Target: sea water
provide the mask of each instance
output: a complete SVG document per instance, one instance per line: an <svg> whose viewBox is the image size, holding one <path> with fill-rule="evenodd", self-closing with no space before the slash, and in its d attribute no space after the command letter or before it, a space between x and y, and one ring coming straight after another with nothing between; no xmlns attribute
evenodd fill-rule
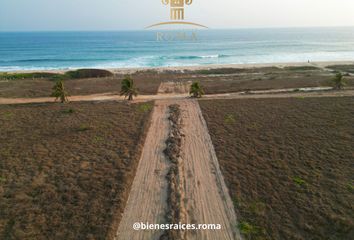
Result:
<svg viewBox="0 0 354 240"><path fill-rule="evenodd" d="M104 32L0 32L0 71L65 69L80 68L121 68L183 66L195 66L211 64L240 64L321 61L354 61L354 27L340 27L338 28L304 28L260 29L210 30L187 30L181 33L188 37L182 38L174 38L175 32L171 31L126 31Z"/></svg>

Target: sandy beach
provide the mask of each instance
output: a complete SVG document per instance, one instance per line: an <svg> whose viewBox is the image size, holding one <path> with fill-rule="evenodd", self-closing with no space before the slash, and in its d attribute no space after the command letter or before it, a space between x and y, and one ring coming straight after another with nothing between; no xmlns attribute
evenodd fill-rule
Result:
<svg viewBox="0 0 354 240"><path fill-rule="evenodd" d="M160 67L138 68L132 68L126 69L122 68L118 68L106 69L117 73L130 74L137 71L150 70L155 70L160 72L167 71L182 71L186 70L190 71L205 70L213 69L228 68L233 68L246 69L253 68L276 67L281 68L288 67L311 66L322 68L333 65L349 65L354 64L354 60L352 61L335 61L313 62L300 62L278 63L265 63L243 64L215 64L195 66L189 66L167 67Z"/></svg>
<svg viewBox="0 0 354 240"><path fill-rule="evenodd" d="M354 60L352 61L333 61L311 62L299 62L277 63L264 63L242 64L213 64L194 66L189 66L167 67L152 67L130 68L104 68L104 69L112 72L118 74L132 74L139 71L156 71L160 72L167 71L193 71L214 69L229 68L246 69L253 68L276 67L281 68L288 67L311 66L322 68L333 65L350 65L354 64ZM37 72L60 73L64 73L72 70L76 70L79 68L69 68L71 69L51 70L24 70L10 71L6 73L30 73Z"/></svg>

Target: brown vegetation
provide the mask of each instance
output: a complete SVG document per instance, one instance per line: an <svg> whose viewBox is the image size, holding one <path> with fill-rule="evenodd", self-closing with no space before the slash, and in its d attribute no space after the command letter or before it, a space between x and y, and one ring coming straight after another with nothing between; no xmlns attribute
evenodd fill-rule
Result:
<svg viewBox="0 0 354 240"><path fill-rule="evenodd" d="M135 172L148 123L152 103L136 104L128 104L112 102L96 103L73 103L69 105L47 104L13 105L0 105L0 239L104 239L108 236L113 236L120 220Z"/></svg>
<svg viewBox="0 0 354 240"><path fill-rule="evenodd" d="M33 78L29 79L16 79L12 80L0 79L0 97L13 98L18 98L27 97L31 98L36 97L48 97L51 91L54 81L50 78ZM119 94L121 89L121 83L125 76L123 75L113 75L115 76L107 77L84 78L76 79L72 78L64 79L63 80L67 90L71 96L80 95L86 95L100 93L107 93L109 92ZM139 94L156 94L161 81L159 74L140 72L132 75L136 87L139 91Z"/></svg>
<svg viewBox="0 0 354 240"><path fill-rule="evenodd" d="M354 65L332 65L330 66L326 67L328 68L336 71L340 71L350 73L354 73Z"/></svg>
<svg viewBox="0 0 354 240"><path fill-rule="evenodd" d="M177 71L160 73L159 76L163 81L176 82L192 82L199 81L203 87L206 94L213 94L254 90L261 90L308 87L332 87L332 80L335 75L336 74L319 68L308 66L294 66L292 67L286 67L282 68L274 67L244 68L219 68L207 70L186 71L182 72ZM346 76L347 86L352 88L354 85L354 76Z"/></svg>
<svg viewBox="0 0 354 240"><path fill-rule="evenodd" d="M331 80L336 75L333 73L327 72L323 70L310 67L295 67L279 68L273 67L271 68L264 68L244 69L238 73L222 75L206 75L203 77L198 77L198 79L204 87L205 93L208 94L233 92L253 90L260 90L279 89L290 88L313 87L318 87L331 86L332 84ZM354 86L354 77L348 77L348 86Z"/></svg>
<svg viewBox="0 0 354 240"><path fill-rule="evenodd" d="M170 166L167 174L166 179L168 183L167 198L167 203L168 209L165 216L167 223L172 224L179 224L180 222L184 222L182 218L182 208L181 204L183 200L180 190L180 181L182 173L180 171L179 161L181 150L182 140L181 127L181 113L179 105L170 105L169 108L170 114L169 119L171 127L169 135L166 141L166 148L164 151L164 153L170 162ZM173 240L182 239L183 234L183 230L165 230L159 239L162 240Z"/></svg>
<svg viewBox="0 0 354 240"><path fill-rule="evenodd" d="M291 88L312 87L331 86L331 80L336 74L322 69L309 66L280 68L274 67L252 68L223 68L206 70L188 71L167 71L159 72L151 70L139 71L131 75L140 94L156 94L160 83L164 81L171 82L192 82L199 81L204 88L205 94L209 94L233 92L252 90L261 90ZM51 77L43 78L4 80L0 79L0 97L47 97L53 83ZM64 80L65 86L72 96L111 92L119 94L122 79L126 76L119 74L109 77L77 79L70 78ZM354 76L346 76L347 86L354 87Z"/></svg>
<svg viewBox="0 0 354 240"><path fill-rule="evenodd" d="M342 98L310 98L227 100L199 101L209 129L226 182L231 193L239 220L239 229L246 239L336 239L341 240L352 239L354 233L353 156L354 128L352 122L354 118L354 97L344 97Z"/></svg>

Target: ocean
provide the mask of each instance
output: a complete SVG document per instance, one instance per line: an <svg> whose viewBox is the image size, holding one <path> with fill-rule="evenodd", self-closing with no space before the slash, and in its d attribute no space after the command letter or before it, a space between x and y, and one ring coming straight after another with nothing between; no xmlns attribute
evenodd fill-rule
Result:
<svg viewBox="0 0 354 240"><path fill-rule="evenodd" d="M354 27L343 27L339 28L311 28L255 29L220 30L194 30L195 38L190 39L188 34L193 34L191 30L179 31L178 34L185 33L188 38L169 41L174 36L175 32L167 31L127 31L105 32L0 32L0 71L68 69L77 68L126 68L180 66L195 66L211 64L242 64L295 62L320 61L354 61ZM166 36L165 40L157 39L157 33Z"/></svg>

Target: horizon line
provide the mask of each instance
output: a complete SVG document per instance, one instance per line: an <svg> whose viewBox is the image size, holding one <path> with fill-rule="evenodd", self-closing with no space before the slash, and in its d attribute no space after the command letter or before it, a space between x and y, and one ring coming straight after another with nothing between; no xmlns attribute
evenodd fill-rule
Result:
<svg viewBox="0 0 354 240"><path fill-rule="evenodd" d="M155 27L165 25L189 25L196 26L208 29L210 28L204 25L199 24L191 22L177 21L172 21L170 22L162 22L151 25L146 27L145 29L149 29Z"/></svg>
<svg viewBox="0 0 354 240"><path fill-rule="evenodd" d="M41 29L23 30L17 29L19 30L1 30L0 28L0 33L31 32L107 32L128 31L141 31L148 30L147 27L146 28L142 28L120 29L57 29L53 30L47 29ZM253 30L262 29L291 29L308 28L306 29L315 28L353 28L354 26L354 25L340 25L336 26L281 26L259 27L244 27L238 26L240 27L226 27L208 28L207 26L207 29L212 30L238 30L255 29Z"/></svg>

